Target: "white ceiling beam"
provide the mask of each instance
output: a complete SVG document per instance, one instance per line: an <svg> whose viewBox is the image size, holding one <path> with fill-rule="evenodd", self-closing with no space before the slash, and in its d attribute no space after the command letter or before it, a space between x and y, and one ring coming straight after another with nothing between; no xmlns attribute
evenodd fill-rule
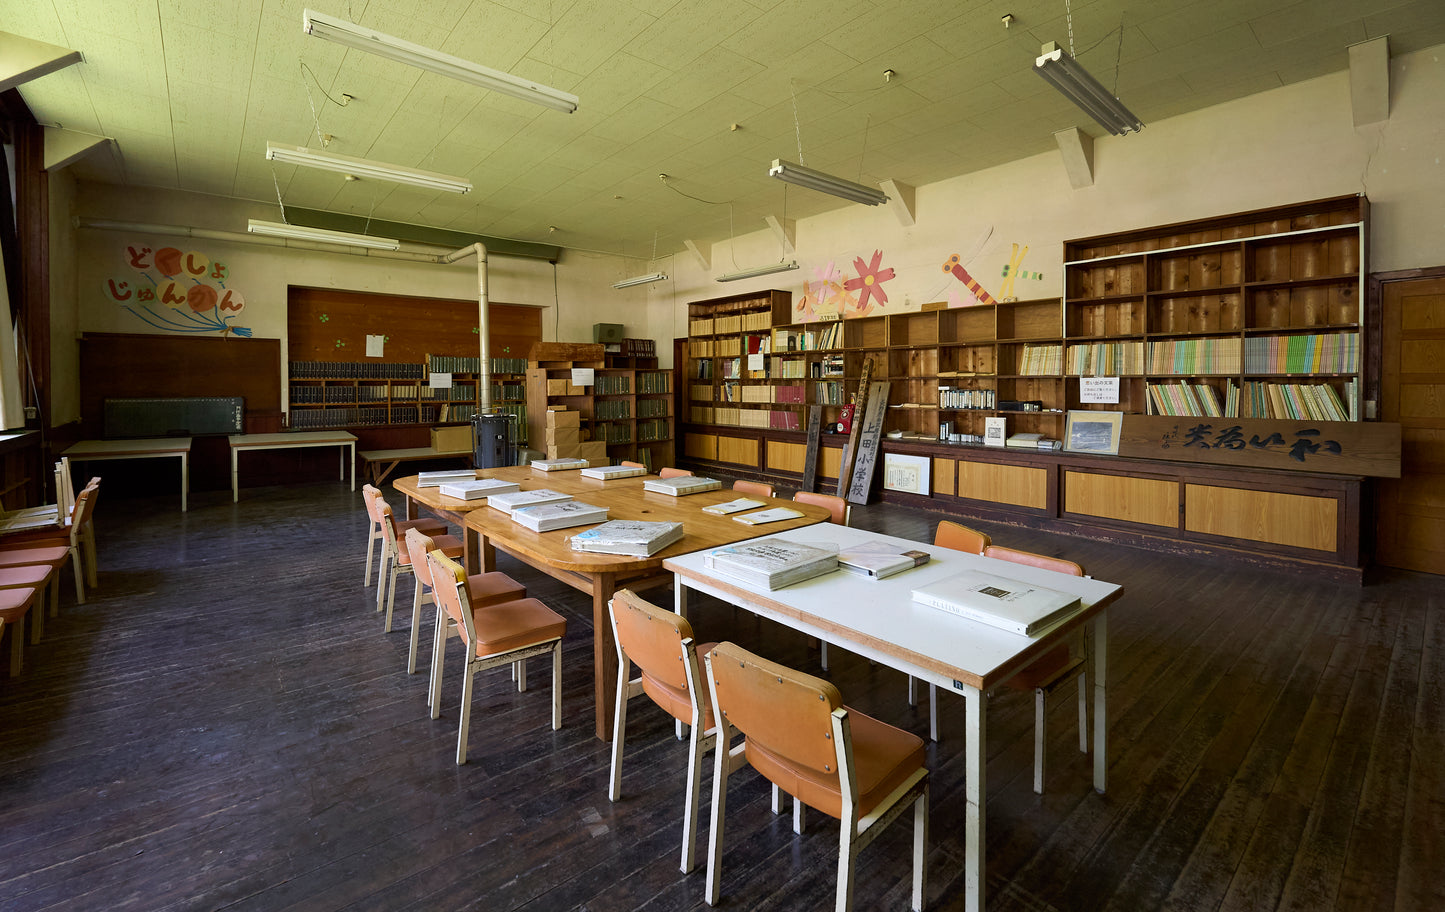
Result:
<svg viewBox="0 0 1445 912"><path fill-rule="evenodd" d="M1076 191L1093 185L1093 137L1075 127L1053 133L1060 150L1063 163L1071 185Z"/></svg>
<svg viewBox="0 0 1445 912"><path fill-rule="evenodd" d="M791 256L796 254L795 246L796 224L794 219L779 220L776 216L769 215L765 217L765 221L784 249L784 256Z"/></svg>
<svg viewBox="0 0 1445 912"><path fill-rule="evenodd" d="M685 239L684 244L694 257L703 272L710 272L710 258L702 253L695 241L689 239Z"/></svg>
<svg viewBox="0 0 1445 912"><path fill-rule="evenodd" d="M880 182L880 186L890 199L886 206L895 214L901 227L913 227L916 222L915 195L915 187L890 179Z"/></svg>
<svg viewBox="0 0 1445 912"><path fill-rule="evenodd" d="M1352 45L1348 49L1353 125L1357 127L1387 120L1389 115L1389 63L1388 36L1381 37Z"/></svg>
<svg viewBox="0 0 1445 912"><path fill-rule="evenodd" d="M62 169L80 158L113 141L110 137L101 136L62 129L54 127L44 127L44 171L53 172Z"/></svg>
<svg viewBox="0 0 1445 912"><path fill-rule="evenodd" d="M32 80L52 73L83 60L80 52L6 32L0 31L0 92L14 88Z"/></svg>

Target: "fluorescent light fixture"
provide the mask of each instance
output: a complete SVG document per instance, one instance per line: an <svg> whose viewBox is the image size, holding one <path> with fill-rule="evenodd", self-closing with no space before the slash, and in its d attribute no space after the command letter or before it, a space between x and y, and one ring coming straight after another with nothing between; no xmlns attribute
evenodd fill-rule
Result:
<svg viewBox="0 0 1445 912"><path fill-rule="evenodd" d="M612 287L619 289L666 280L668 276L662 273L654 273L630 278L614 283Z"/></svg>
<svg viewBox="0 0 1445 912"><path fill-rule="evenodd" d="M780 263L745 270L716 277L717 282L727 282L763 276L798 269L798 264L795 260L790 262Z"/></svg>
<svg viewBox="0 0 1445 912"><path fill-rule="evenodd" d="M800 186L871 206L886 203L889 198L883 191L786 161L774 159L769 170L769 176Z"/></svg>
<svg viewBox="0 0 1445 912"><path fill-rule="evenodd" d="M1139 118L1084 69L1078 61L1052 41L1042 46L1041 56L1036 58L1035 71L1099 124L1115 135L1122 135L1130 131L1138 132L1144 127Z"/></svg>
<svg viewBox="0 0 1445 912"><path fill-rule="evenodd" d="M354 176L358 178L389 181L435 190L464 194L473 189L472 183L467 179L413 168L301 147L267 142L266 158L271 161L317 168Z"/></svg>
<svg viewBox="0 0 1445 912"><path fill-rule="evenodd" d="M398 240L309 227L257 220L248 220L247 232L268 236L385 250L397 250L401 244Z"/></svg>
<svg viewBox="0 0 1445 912"><path fill-rule="evenodd" d="M303 15L303 31L312 36L371 53L408 65L567 113L577 110L579 100L577 96L504 72L493 69L365 27L305 8Z"/></svg>

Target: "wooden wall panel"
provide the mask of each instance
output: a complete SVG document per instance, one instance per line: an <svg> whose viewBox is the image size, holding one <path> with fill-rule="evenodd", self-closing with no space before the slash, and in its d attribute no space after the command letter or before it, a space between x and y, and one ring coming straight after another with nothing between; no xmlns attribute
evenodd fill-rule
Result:
<svg viewBox="0 0 1445 912"><path fill-rule="evenodd" d="M1048 502L1048 473L1045 469L1025 466L960 461L958 465L957 484L957 496L1004 503L1044 510Z"/></svg>
<svg viewBox="0 0 1445 912"><path fill-rule="evenodd" d="M1338 502L1332 498L1213 486L1185 484L1185 527L1188 531L1330 552L1337 551Z"/></svg>
<svg viewBox="0 0 1445 912"><path fill-rule="evenodd" d="M842 448L823 448L821 456L821 466L819 470L819 476L836 480L841 470L842 454Z"/></svg>
<svg viewBox="0 0 1445 912"><path fill-rule="evenodd" d="M684 452L687 457L713 461L718 459L718 440L717 435L689 433L684 437Z"/></svg>
<svg viewBox="0 0 1445 912"><path fill-rule="evenodd" d="M956 490L956 459L934 457L932 461L931 484L933 494L955 495Z"/></svg>
<svg viewBox="0 0 1445 912"><path fill-rule="evenodd" d="M341 361L364 361L366 335L386 335L384 357L378 361L420 363L427 354L473 357L478 356L478 302L370 294L330 289L290 288L288 296L288 357L292 360ZM532 344L542 339L540 308L490 302L489 313L491 355L495 358L527 358Z"/></svg>
<svg viewBox="0 0 1445 912"><path fill-rule="evenodd" d="M717 461L753 467L759 466L760 442L756 439L740 438L718 435L717 440Z"/></svg>
<svg viewBox="0 0 1445 912"><path fill-rule="evenodd" d="M1179 487L1177 481L1066 471L1064 475L1064 512L1173 528L1177 528L1179 520Z"/></svg>
<svg viewBox="0 0 1445 912"><path fill-rule="evenodd" d="M803 474L805 467L806 445L773 440L767 440L766 445L766 466L768 470Z"/></svg>

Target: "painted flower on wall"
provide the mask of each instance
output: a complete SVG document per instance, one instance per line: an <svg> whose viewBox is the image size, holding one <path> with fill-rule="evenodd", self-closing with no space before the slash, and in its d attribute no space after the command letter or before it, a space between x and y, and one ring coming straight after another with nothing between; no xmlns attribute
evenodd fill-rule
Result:
<svg viewBox="0 0 1445 912"><path fill-rule="evenodd" d="M865 315L872 311L874 299L880 306L888 302L888 296L881 283L891 280L896 276L893 268L880 269L882 250L876 250L867 265L861 257L855 258L854 266L858 273L857 277L848 280L844 284L847 291L859 291L857 306L858 315Z"/></svg>
<svg viewBox="0 0 1445 912"><path fill-rule="evenodd" d="M185 251L172 247L151 248L141 244L126 247L125 257L131 273L105 279L102 291L105 297L149 325L167 331L185 333L214 332L250 337L252 329L231 325L246 305L241 291L227 287L228 266L196 251Z"/></svg>

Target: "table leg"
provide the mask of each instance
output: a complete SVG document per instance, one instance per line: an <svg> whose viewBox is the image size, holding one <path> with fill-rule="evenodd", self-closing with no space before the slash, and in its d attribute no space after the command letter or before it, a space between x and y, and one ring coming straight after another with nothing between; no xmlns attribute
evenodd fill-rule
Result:
<svg viewBox="0 0 1445 912"><path fill-rule="evenodd" d="M353 442L348 445L350 453L348 464L350 471L350 490L355 493L356 467L356 462L355 443Z"/></svg>
<svg viewBox="0 0 1445 912"><path fill-rule="evenodd" d="M184 452L180 454L181 464L181 495L182 511L186 512L188 508L187 502L189 485L188 462L188 454Z"/></svg>
<svg viewBox="0 0 1445 912"><path fill-rule="evenodd" d="M687 611L687 587L685 586L682 578L675 575L673 587L674 588L675 604L674 609L676 614L686 619Z"/></svg>
<svg viewBox="0 0 1445 912"><path fill-rule="evenodd" d="M978 688L965 688L966 718L965 796L966 800L965 838L965 909L969 912L981 912L985 907L985 868L984 861L986 784L984 780L986 759L984 701Z"/></svg>
<svg viewBox="0 0 1445 912"><path fill-rule="evenodd" d="M463 523L464 551L464 564L469 575L474 575L483 571L478 569L482 561L481 553L482 547L482 540L477 530L469 527Z"/></svg>
<svg viewBox="0 0 1445 912"><path fill-rule="evenodd" d="M238 448L232 447L231 454L231 477L233 493L233 503L238 502L239 497L238 493L239 489L238 484Z"/></svg>
<svg viewBox="0 0 1445 912"><path fill-rule="evenodd" d="M612 736L612 724L614 709L612 697L615 693L618 670L615 642L610 621L608 604L614 592L615 584L615 575L611 573L600 573L595 576L593 582L593 649L594 679L595 733L598 740L609 741Z"/></svg>
<svg viewBox="0 0 1445 912"><path fill-rule="evenodd" d="M1106 712L1107 618L1107 611L1100 611L1092 621L1092 634L1087 648L1092 652L1092 671L1094 686L1094 787L1098 793L1105 793L1107 784L1107 716Z"/></svg>

